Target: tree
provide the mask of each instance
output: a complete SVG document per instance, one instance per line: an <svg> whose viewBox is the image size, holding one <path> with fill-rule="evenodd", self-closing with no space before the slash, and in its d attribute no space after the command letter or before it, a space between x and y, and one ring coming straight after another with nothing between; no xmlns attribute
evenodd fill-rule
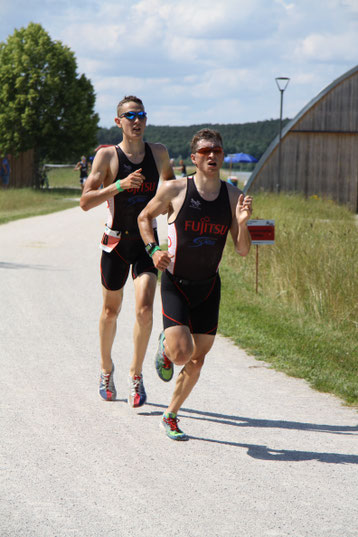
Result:
<svg viewBox="0 0 358 537"><path fill-rule="evenodd" d="M98 124L98 115L94 112L95 96L92 84L84 75L78 76L76 59L73 52L59 41L52 41L49 35L40 24L30 23L27 27L16 30L4 43L0 43L0 146L2 151L15 154L33 148L35 155L35 165L38 170L41 160L50 159L59 162L75 161L82 153L86 154L95 147Z"/></svg>
<svg viewBox="0 0 358 537"><path fill-rule="evenodd" d="M186 126L159 126L147 125L145 133L145 138L153 142L164 142L172 158L182 158L190 162L190 141L192 137L198 130L208 127L219 131L223 138L225 154L232 153L242 152L251 154L259 160L271 142L279 132L279 119L275 120L272 119L263 121L239 124L205 124ZM108 129L104 128L99 128L97 138L99 144L115 144L120 141L121 133L117 127L112 127ZM284 126L290 119L283 119Z"/></svg>

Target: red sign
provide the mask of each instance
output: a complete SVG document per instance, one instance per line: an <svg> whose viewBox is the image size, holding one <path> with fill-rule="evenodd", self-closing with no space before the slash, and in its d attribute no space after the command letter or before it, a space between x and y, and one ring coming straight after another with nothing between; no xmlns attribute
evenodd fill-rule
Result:
<svg viewBox="0 0 358 537"><path fill-rule="evenodd" d="M251 236L252 244L274 244L275 240L275 220L249 220L247 224L249 232Z"/></svg>

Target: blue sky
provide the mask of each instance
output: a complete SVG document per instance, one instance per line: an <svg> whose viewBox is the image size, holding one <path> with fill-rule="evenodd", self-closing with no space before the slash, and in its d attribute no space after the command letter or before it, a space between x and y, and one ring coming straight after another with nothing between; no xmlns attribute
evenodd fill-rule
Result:
<svg viewBox="0 0 358 537"><path fill-rule="evenodd" d="M26 27L30 21L40 23L54 40L59 40L75 53L79 74L84 73L93 83L96 94L96 109L103 127L113 127L116 105L124 95L135 94L143 99L148 115L148 123L156 125L187 125L207 123L239 123L269 119L279 117L280 95L275 82L276 76L286 76L291 79L284 96L284 117L294 117L309 101L334 80L358 64L358 0L114 0L11 0L0 0L0 41L5 41L15 28Z"/></svg>

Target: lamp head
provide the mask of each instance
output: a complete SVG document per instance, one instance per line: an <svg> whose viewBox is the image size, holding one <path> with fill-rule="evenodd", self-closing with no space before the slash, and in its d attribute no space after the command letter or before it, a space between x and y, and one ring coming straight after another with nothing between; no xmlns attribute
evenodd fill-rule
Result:
<svg viewBox="0 0 358 537"><path fill-rule="evenodd" d="M290 78L286 77L276 77L275 79L277 86L280 91L285 91L290 80Z"/></svg>

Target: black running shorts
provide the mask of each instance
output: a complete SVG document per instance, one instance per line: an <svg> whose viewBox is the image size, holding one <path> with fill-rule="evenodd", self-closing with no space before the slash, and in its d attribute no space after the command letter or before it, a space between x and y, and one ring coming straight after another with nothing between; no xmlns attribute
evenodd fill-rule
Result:
<svg viewBox="0 0 358 537"><path fill-rule="evenodd" d="M115 249L109 253L102 251L100 270L101 268L101 281L103 286L109 290L119 290L124 286L127 280L130 268L132 265L132 278L134 279L141 274L145 272L153 273L157 275L158 271L155 267L151 258L145 250L145 246L140 236L136 235L123 236ZM156 230L154 230L156 243L158 243L158 236Z"/></svg>
<svg viewBox="0 0 358 537"><path fill-rule="evenodd" d="M182 280L173 276L167 271L162 273L161 282L161 291L163 314L163 321L164 329L174 326L185 325L189 327L191 333L196 334L206 334L215 335L217 330L219 314L221 284L220 277L218 273L211 279L204 282L196 281Z"/></svg>

